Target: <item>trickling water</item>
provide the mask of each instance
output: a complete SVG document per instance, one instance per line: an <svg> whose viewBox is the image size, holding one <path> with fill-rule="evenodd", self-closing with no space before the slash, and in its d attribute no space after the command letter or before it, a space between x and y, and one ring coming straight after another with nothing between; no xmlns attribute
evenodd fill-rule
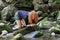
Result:
<svg viewBox="0 0 60 40"><path fill-rule="evenodd" d="M26 38L34 38L34 37L38 32L39 31L35 31L33 32L32 32L23 36Z"/></svg>

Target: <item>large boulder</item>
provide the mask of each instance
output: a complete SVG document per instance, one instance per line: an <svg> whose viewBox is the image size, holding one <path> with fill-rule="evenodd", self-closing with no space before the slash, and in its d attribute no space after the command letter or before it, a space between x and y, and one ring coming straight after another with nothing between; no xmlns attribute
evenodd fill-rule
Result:
<svg viewBox="0 0 60 40"><path fill-rule="evenodd" d="M2 20L12 21L13 18L15 13L17 10L12 3L11 5L9 5L2 10L1 13Z"/></svg>
<svg viewBox="0 0 60 40"><path fill-rule="evenodd" d="M4 2L1 0L0 1L0 12L5 6Z"/></svg>

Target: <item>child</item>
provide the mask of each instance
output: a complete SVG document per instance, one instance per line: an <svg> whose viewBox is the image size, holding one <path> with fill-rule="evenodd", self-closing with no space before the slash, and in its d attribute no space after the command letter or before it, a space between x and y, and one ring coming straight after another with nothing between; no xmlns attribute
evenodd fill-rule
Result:
<svg viewBox="0 0 60 40"><path fill-rule="evenodd" d="M33 10L29 12L24 10L20 10L16 12L14 16L14 20L15 19L18 26L18 29L22 28L22 25L21 20L24 19L26 24L26 25L24 26L29 27L28 25L31 25L31 27L34 27L38 21L38 16L37 12L36 12Z"/></svg>

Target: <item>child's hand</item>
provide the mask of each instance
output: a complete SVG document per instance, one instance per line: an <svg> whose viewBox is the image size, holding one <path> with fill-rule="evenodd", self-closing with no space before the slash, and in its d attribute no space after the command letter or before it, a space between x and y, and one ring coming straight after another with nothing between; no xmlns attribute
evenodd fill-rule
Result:
<svg viewBox="0 0 60 40"><path fill-rule="evenodd" d="M35 27L37 25L35 24L31 24L27 25L27 27Z"/></svg>
<svg viewBox="0 0 60 40"><path fill-rule="evenodd" d="M31 24L31 27L35 27L37 25L35 24Z"/></svg>

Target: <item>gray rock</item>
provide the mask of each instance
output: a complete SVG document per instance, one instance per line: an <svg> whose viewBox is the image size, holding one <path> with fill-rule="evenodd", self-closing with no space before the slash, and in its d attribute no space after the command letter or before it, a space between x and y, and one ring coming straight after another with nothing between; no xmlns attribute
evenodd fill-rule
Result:
<svg viewBox="0 0 60 40"><path fill-rule="evenodd" d="M13 37L13 33L9 33L7 34L2 36L2 38L9 38Z"/></svg>
<svg viewBox="0 0 60 40"><path fill-rule="evenodd" d="M34 38L36 34L37 36L38 32L39 31L36 31L32 32L23 36L26 38Z"/></svg>
<svg viewBox="0 0 60 40"><path fill-rule="evenodd" d="M59 21L60 19L60 10L57 18Z"/></svg>
<svg viewBox="0 0 60 40"><path fill-rule="evenodd" d="M4 35L8 33L8 31L4 30L3 30L1 35Z"/></svg>
<svg viewBox="0 0 60 40"><path fill-rule="evenodd" d="M14 14L17 10L12 3L11 5L9 5L2 10L1 13L2 19L6 20L6 18L8 18L14 15Z"/></svg>
<svg viewBox="0 0 60 40"><path fill-rule="evenodd" d="M56 39L59 40L60 40L60 38Z"/></svg>
<svg viewBox="0 0 60 40"><path fill-rule="evenodd" d="M5 6L2 0L0 0L0 6Z"/></svg>
<svg viewBox="0 0 60 40"><path fill-rule="evenodd" d="M43 0L33 0L33 3L34 5L43 3Z"/></svg>
<svg viewBox="0 0 60 40"><path fill-rule="evenodd" d="M1 0L0 1L0 11L5 7L5 3Z"/></svg>
<svg viewBox="0 0 60 40"><path fill-rule="evenodd" d="M14 0L4 0L7 2L12 2Z"/></svg>

